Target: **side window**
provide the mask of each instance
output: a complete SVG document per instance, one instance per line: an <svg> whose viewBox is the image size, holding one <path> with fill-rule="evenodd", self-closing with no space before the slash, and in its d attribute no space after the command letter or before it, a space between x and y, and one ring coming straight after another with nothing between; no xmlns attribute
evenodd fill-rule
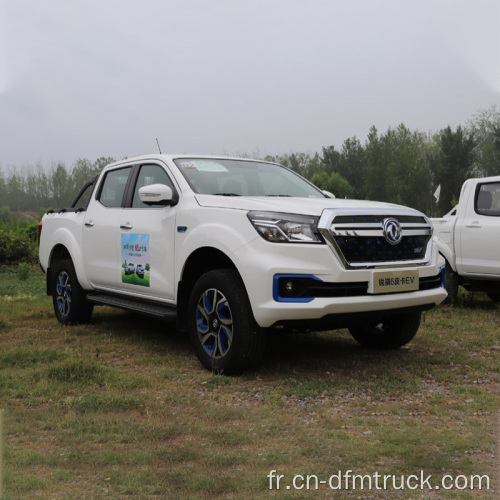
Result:
<svg viewBox="0 0 500 500"><path fill-rule="evenodd" d="M98 198L101 204L109 208L117 208L122 206L122 202L125 189L131 169L131 167L127 167L121 169L113 170L107 173L104 179Z"/></svg>
<svg viewBox="0 0 500 500"><path fill-rule="evenodd" d="M175 190L174 185L165 170L158 165L151 164L153 165L142 165L140 169L134 192L132 203L132 208L151 208L140 200L139 194L138 192L141 187L156 184L163 184L169 186L174 192Z"/></svg>
<svg viewBox="0 0 500 500"><path fill-rule="evenodd" d="M495 183L481 184L478 188L475 201L475 209L476 213L487 216L500 216L500 182Z"/></svg>

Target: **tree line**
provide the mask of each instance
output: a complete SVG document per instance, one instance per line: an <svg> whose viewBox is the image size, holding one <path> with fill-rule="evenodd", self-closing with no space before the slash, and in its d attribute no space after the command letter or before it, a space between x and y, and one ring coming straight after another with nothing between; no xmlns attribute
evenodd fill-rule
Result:
<svg viewBox="0 0 500 500"><path fill-rule="evenodd" d="M0 169L0 221L7 216L10 211L31 211L38 212L52 208L67 207L86 181L101 171L103 167L114 160L102 157L92 162L87 159L77 159L73 166L68 168L64 163L60 162L53 165L50 172L46 172L42 164L24 166L19 169L13 168L8 175L4 176L3 171Z"/></svg>
<svg viewBox="0 0 500 500"><path fill-rule="evenodd" d="M280 155L267 155L265 159L278 162L301 174L322 189L333 192L337 197L375 200L396 203L416 208L429 215L441 215L449 211L457 202L462 184L467 178L500 175L500 111L494 106L488 109L478 111L467 124L453 129L449 126L432 134L408 129L403 123L381 134L373 125L364 143L355 137L347 138L339 149L332 145L323 147L321 153L298 152ZM84 182L101 171L114 158L100 158L93 162L87 159L78 159L70 168L61 162L54 164L48 172L39 164L13 168L5 175L0 168L0 221L12 211L40 211L68 206ZM440 195L437 204L434 194L440 185Z"/></svg>
<svg viewBox="0 0 500 500"><path fill-rule="evenodd" d="M467 178L500 175L500 113L494 105L491 109L478 111L466 126L459 126L453 129L449 126L434 133L426 133L411 130L402 124L381 134L375 127L371 128L364 144L356 137L346 139L339 150L333 146L323 147L321 154L296 153L266 157L285 165L309 179L320 188L333 192L337 197L374 200L396 203L416 208L431 216L446 214L458 201L462 184ZM434 195L440 185L440 190L438 203Z"/></svg>

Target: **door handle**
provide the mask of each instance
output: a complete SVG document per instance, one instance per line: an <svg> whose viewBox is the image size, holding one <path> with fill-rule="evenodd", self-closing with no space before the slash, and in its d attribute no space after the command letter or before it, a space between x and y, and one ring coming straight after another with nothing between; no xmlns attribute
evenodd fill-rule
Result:
<svg viewBox="0 0 500 500"><path fill-rule="evenodd" d="M132 224L131 224L127 222L128 223L124 223L120 224L120 228L122 229L129 230L133 228Z"/></svg>
<svg viewBox="0 0 500 500"><path fill-rule="evenodd" d="M482 224L478 221L473 221L469 224L466 224L465 227L470 228L481 228L482 226Z"/></svg>
<svg viewBox="0 0 500 500"><path fill-rule="evenodd" d="M93 221L92 220L88 220L84 222L84 225L87 227L93 227L94 225Z"/></svg>

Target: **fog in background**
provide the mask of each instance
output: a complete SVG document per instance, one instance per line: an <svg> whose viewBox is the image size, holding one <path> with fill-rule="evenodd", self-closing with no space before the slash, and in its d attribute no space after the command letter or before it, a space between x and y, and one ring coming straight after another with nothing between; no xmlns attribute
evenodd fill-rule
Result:
<svg viewBox="0 0 500 500"><path fill-rule="evenodd" d="M364 141L372 124L382 131L403 123L409 128L432 132L444 127L462 125L479 109L500 103L500 3L496 0L356 0L352 1L322 0L158 0L130 1L0 0L0 164L3 168L36 162L73 161L78 158L121 157L157 152L156 137L164 152L278 154L297 151L320 151L322 146L339 145L353 135Z"/></svg>

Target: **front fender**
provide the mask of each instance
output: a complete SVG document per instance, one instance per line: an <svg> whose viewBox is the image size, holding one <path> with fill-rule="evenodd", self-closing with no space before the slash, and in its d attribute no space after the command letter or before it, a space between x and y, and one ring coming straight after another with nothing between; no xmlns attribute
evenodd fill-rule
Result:
<svg viewBox="0 0 500 500"><path fill-rule="evenodd" d="M445 258L446 261L454 272L457 272L455 260L455 256L453 250L447 244L436 238L435 238L434 242L437 248L438 253Z"/></svg>
<svg viewBox="0 0 500 500"><path fill-rule="evenodd" d="M246 212L231 210L227 211L207 208L213 211L209 220L198 223L194 220L182 226L187 228L185 232L178 232L176 236L176 281L179 281L187 259L198 249L204 247L210 247L220 251L233 261L238 270L242 263L235 262L232 257L237 250L243 246L247 245L255 239L260 237L251 225L246 216ZM219 214L215 213L217 211L221 212Z"/></svg>

